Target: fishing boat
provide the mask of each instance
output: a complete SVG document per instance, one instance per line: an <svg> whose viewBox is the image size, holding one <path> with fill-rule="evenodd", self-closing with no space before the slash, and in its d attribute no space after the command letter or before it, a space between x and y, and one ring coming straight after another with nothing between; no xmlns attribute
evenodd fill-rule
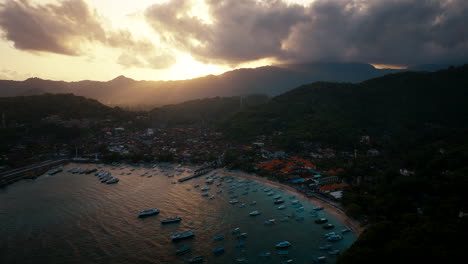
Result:
<svg viewBox="0 0 468 264"><path fill-rule="evenodd" d="M248 233L242 233L237 236L239 238L247 238L248 237Z"/></svg>
<svg viewBox="0 0 468 264"><path fill-rule="evenodd" d="M176 250L176 254L178 255L182 255L191 251L191 247L187 245L185 245Z"/></svg>
<svg viewBox="0 0 468 264"><path fill-rule="evenodd" d="M257 204L257 202L256 201L252 201L250 204L250 206L253 206Z"/></svg>
<svg viewBox="0 0 468 264"><path fill-rule="evenodd" d="M119 180L119 179L115 177L111 177L110 179L106 181L106 184L114 184L120 181Z"/></svg>
<svg viewBox="0 0 468 264"><path fill-rule="evenodd" d="M240 233L240 228L238 227L236 228L230 232L233 234Z"/></svg>
<svg viewBox="0 0 468 264"><path fill-rule="evenodd" d="M321 219L316 219L314 222L317 224L322 224L328 222L328 219L324 218L319 218Z"/></svg>
<svg viewBox="0 0 468 264"><path fill-rule="evenodd" d="M257 255L260 257L271 257L271 252L263 252Z"/></svg>
<svg viewBox="0 0 468 264"><path fill-rule="evenodd" d="M342 229L341 232L343 234L353 231L349 228L344 228L346 229Z"/></svg>
<svg viewBox="0 0 468 264"><path fill-rule="evenodd" d="M325 209L322 207L314 207L313 210L318 211Z"/></svg>
<svg viewBox="0 0 468 264"><path fill-rule="evenodd" d="M255 216L260 215L260 212L258 211L253 211L248 214L251 216Z"/></svg>
<svg viewBox="0 0 468 264"><path fill-rule="evenodd" d="M274 201L274 204L280 204L284 203L284 200L278 200Z"/></svg>
<svg viewBox="0 0 468 264"><path fill-rule="evenodd" d="M334 249L336 250L332 250L328 251L328 254L333 255L337 255L341 252L340 251L339 249Z"/></svg>
<svg viewBox="0 0 468 264"><path fill-rule="evenodd" d="M225 250L224 247L220 247L218 248L213 251L214 255L219 255L223 253L224 253Z"/></svg>
<svg viewBox="0 0 468 264"><path fill-rule="evenodd" d="M276 209L282 210L286 208L286 206L285 205L281 205Z"/></svg>
<svg viewBox="0 0 468 264"><path fill-rule="evenodd" d="M235 199L234 200L230 200L229 202L230 204L234 204L239 203L239 201Z"/></svg>
<svg viewBox="0 0 468 264"><path fill-rule="evenodd" d="M204 257L202 256L198 256L194 258L192 258L187 260L188 263L194 263L192 264L198 263L202 263L204 259Z"/></svg>
<svg viewBox="0 0 468 264"><path fill-rule="evenodd" d="M332 224L329 223L324 225L321 227L324 229L333 229L335 226Z"/></svg>
<svg viewBox="0 0 468 264"><path fill-rule="evenodd" d="M333 236L328 236L326 239L329 241L338 241L343 239L344 238L340 235L331 235Z"/></svg>
<svg viewBox="0 0 468 264"><path fill-rule="evenodd" d="M179 222L183 219L181 217L175 216L177 217L172 217L161 220L161 222L162 224L166 224Z"/></svg>
<svg viewBox="0 0 468 264"><path fill-rule="evenodd" d="M276 248L286 248L291 246L291 243L288 241L283 241L275 245Z"/></svg>
<svg viewBox="0 0 468 264"><path fill-rule="evenodd" d="M202 190L200 191L207 191L211 189L208 187L204 187L200 189Z"/></svg>
<svg viewBox="0 0 468 264"><path fill-rule="evenodd" d="M169 237L174 241L179 240L192 237L196 235L195 234L192 230L188 230L180 233L175 233Z"/></svg>
<svg viewBox="0 0 468 264"><path fill-rule="evenodd" d="M239 208L244 208L245 206L245 204L243 202L240 206L239 204Z"/></svg>
<svg viewBox="0 0 468 264"><path fill-rule="evenodd" d="M332 248L332 245L330 244L325 244L327 245L323 245L318 248L321 250L328 250Z"/></svg>
<svg viewBox="0 0 468 264"><path fill-rule="evenodd" d="M276 199L280 199L281 197L281 195L278 195L272 198Z"/></svg>
<svg viewBox="0 0 468 264"><path fill-rule="evenodd" d="M208 197L210 195L208 193L204 193L200 195L203 197Z"/></svg>
<svg viewBox="0 0 468 264"><path fill-rule="evenodd" d="M270 219L265 221L264 220L264 224L271 225L271 224L275 224L275 219Z"/></svg>
<svg viewBox="0 0 468 264"><path fill-rule="evenodd" d="M215 199L215 196L213 195L208 198L211 200Z"/></svg>
<svg viewBox="0 0 468 264"><path fill-rule="evenodd" d="M223 240L224 239L224 235L218 235L214 237L214 240L219 241Z"/></svg>
<svg viewBox="0 0 468 264"><path fill-rule="evenodd" d="M152 215L158 214L161 211L157 208L152 208L154 209L144 210L139 212L138 217L140 217L140 218Z"/></svg>

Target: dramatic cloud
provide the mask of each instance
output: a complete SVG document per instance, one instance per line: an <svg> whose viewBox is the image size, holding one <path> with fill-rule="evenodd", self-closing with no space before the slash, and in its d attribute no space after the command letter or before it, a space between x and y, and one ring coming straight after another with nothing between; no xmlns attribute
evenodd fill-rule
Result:
<svg viewBox="0 0 468 264"><path fill-rule="evenodd" d="M357 61L386 64L412 64L463 61L468 58L468 1L464 0L317 0L307 7L293 4L287 4L279 0L204 0L208 7L208 16L212 19L210 23L199 17L193 15L193 1L170 0L164 3L153 5L146 10L146 19L156 32L163 35L166 42L182 50L188 51L199 60L234 64L263 58L272 57L286 62L323 61Z"/></svg>
<svg viewBox="0 0 468 264"><path fill-rule="evenodd" d="M91 10L83 0L65 0L55 4L34 5L24 1L13 0L0 5L0 27L4 32L3 37L14 43L15 48L35 52L47 52L75 56L84 55L86 50L83 46L90 43L95 43L122 50L122 56L135 55L135 64L130 60L123 60L126 67L140 67L163 68L171 66L175 61L173 53L157 51L149 40L136 40L128 30L106 30L102 25L101 19L95 10ZM168 64L155 63L153 58L158 58Z"/></svg>
<svg viewBox="0 0 468 264"><path fill-rule="evenodd" d="M166 41L183 50L187 50L198 59L202 61L236 63L270 57L275 57L283 53L282 46L282 41L288 38L293 27L301 22L305 22L307 18L304 11L304 7L297 5L288 5L280 0L270 1L235 0L231 1L209 0L205 1L209 8L209 16L213 20L211 24L201 18L193 15L192 5L194 1L173 0L160 4L156 4L147 9L146 14L147 20L157 32L163 35Z"/></svg>

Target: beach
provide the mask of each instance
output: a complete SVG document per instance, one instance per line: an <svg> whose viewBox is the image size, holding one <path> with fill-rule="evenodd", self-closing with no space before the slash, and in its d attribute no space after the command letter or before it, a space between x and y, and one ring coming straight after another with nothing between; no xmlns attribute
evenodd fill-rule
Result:
<svg viewBox="0 0 468 264"><path fill-rule="evenodd" d="M328 213L340 221L348 227L359 237L365 228L360 225L358 221L353 219L346 215L344 211L324 201L314 197L309 197L303 193L290 186L277 182L269 180L266 178L243 172L238 171L234 172L231 172L224 169L218 169L213 172L220 174L228 176L237 177L259 182L266 185L286 191L292 194L301 196L308 199L311 203L317 206L323 207Z"/></svg>

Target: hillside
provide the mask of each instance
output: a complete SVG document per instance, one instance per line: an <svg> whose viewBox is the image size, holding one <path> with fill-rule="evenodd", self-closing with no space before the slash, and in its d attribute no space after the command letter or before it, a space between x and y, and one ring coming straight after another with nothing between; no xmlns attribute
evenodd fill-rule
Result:
<svg viewBox="0 0 468 264"><path fill-rule="evenodd" d="M368 64L351 63L347 64L329 63L309 64L269 66L250 69L240 69L227 72L216 76L212 75L188 80L172 81L136 81L122 75L108 82L88 81L70 82L43 80L38 78L31 78L24 81L10 81L0 80L0 97L35 95L45 93L70 93L98 100L103 103L110 105L124 105L128 106L141 105L149 105L154 106L178 103L201 98L220 96L224 97L237 96L249 94L265 94L271 96L277 95L299 85L316 81L336 81L357 82L394 72L397 70L379 70Z"/></svg>
<svg viewBox="0 0 468 264"><path fill-rule="evenodd" d="M7 120L7 121L24 122L31 123L51 115L59 115L63 118L67 119L74 118L88 118L92 119L97 118L114 117L126 114L122 110L106 106L95 100L69 94L46 94L44 95L10 97L0 98L0 114L4 114Z"/></svg>
<svg viewBox="0 0 468 264"><path fill-rule="evenodd" d="M266 134L276 131L287 132L288 137L300 140L323 141L335 144L346 144L350 145L355 142L359 135L368 135L381 137L413 134L426 128L466 127L468 114L467 95L466 89L468 82L468 66L464 66L434 73L426 72L409 72L393 74L356 84L348 83L330 83L320 82L302 86L273 98L270 102L263 106L236 114L233 118L226 120L221 126L224 132L232 138L241 139L248 139L261 134Z"/></svg>
<svg viewBox="0 0 468 264"><path fill-rule="evenodd" d="M266 103L269 98L265 95L247 95L249 96L237 97L217 97L194 100L189 101L178 104L168 105L149 111L149 118L155 126L162 125L173 126L182 125L182 126L189 125L191 126L196 125L211 126L215 124L219 121L228 117L243 109Z"/></svg>

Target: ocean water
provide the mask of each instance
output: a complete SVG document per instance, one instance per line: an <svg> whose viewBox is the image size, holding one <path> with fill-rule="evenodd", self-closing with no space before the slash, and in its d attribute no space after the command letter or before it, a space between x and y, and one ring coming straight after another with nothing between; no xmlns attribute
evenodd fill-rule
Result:
<svg viewBox="0 0 468 264"><path fill-rule="evenodd" d="M239 178L217 178L211 186L205 183L207 175L181 183L174 183L178 178L189 175L188 171L182 172L162 167L150 168L123 166L101 166L120 179L120 183L109 185L101 183L94 174L72 174L66 171L73 167L92 168L99 165L67 164L62 172L52 176L44 175L34 180L23 180L0 190L0 263L186 263L187 259L202 255L207 263L280 263L291 258L296 263L311 263L314 257L327 256L327 263L335 263L335 256L318 248L323 244L332 244L334 249L345 250L357 239L353 233L346 233L343 240L329 243L324 238L324 234L333 231L341 234L344 225L323 211L319 211L317 216L312 215L314 205L307 200L261 184ZM174 243L169 237L172 233L193 229L195 237ZM286 239L293 245L287 249L289 253L286 257L278 255L274 245ZM160 208L160 214L141 219L137 217L139 211L151 208ZM337 227L331 230L325 230L313 221L320 217L324 217ZM160 220L174 216L183 217L180 223L161 225ZM279 211L273 202L276 195L281 195L287 208ZM184 245L192 246L192 252L178 257L175 251ZM240 238L230 232L238 226L241 233L248 233L247 238ZM216 197L212 200L202 196L201 188L209 186L208 194ZM218 256L212 254L217 247L225 247L225 252ZM304 210L296 208L291 201L298 199ZM225 235L224 241L216 241L212 238L217 235ZM262 215L252 217L248 213L257 209ZM271 252L271 257L258 257L261 252ZM267 225L263 221L275 218L275 224ZM275 194L269 197L264 188L270 188ZM241 202L233 205L228 202L234 198ZM244 247L237 247L242 240ZM256 201L256 205L250 205L252 201ZM231 199L232 194L239 196ZM245 207L239 208L243 202Z"/></svg>

